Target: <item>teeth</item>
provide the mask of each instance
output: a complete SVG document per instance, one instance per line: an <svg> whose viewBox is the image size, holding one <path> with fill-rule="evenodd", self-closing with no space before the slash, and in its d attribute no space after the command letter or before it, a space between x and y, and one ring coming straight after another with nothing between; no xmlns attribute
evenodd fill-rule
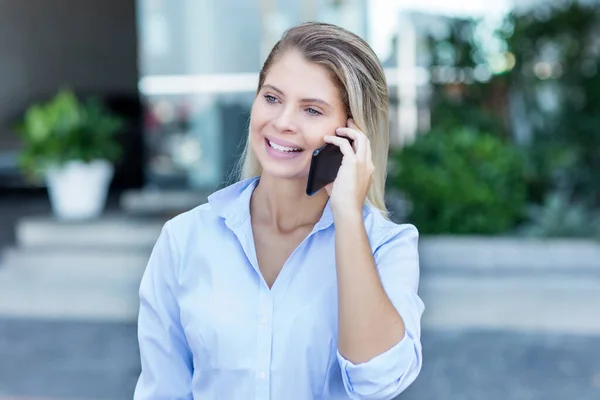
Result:
<svg viewBox="0 0 600 400"><path fill-rule="evenodd" d="M276 150L280 151L281 152L294 152L299 151L302 149L295 148L291 148L283 146L278 145L270 141L268 141L269 145Z"/></svg>

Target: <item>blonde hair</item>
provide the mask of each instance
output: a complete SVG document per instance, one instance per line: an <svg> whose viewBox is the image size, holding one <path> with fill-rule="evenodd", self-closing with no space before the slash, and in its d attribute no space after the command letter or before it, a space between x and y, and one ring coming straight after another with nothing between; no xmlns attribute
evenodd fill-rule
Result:
<svg viewBox="0 0 600 400"><path fill-rule="evenodd" d="M375 171L372 184L366 199L387 218L387 210L384 200L388 153L389 149L388 92L384 71L377 56L367 43L357 35L335 25L311 22L302 24L286 31L270 52L260 72L257 93L261 90L270 67L287 51L292 50L299 51L307 61L324 66L330 71L334 80L340 91L347 115L353 118L355 122L370 140ZM262 171L261 167L250 147L249 134L238 169L240 178L244 179L260 175Z"/></svg>

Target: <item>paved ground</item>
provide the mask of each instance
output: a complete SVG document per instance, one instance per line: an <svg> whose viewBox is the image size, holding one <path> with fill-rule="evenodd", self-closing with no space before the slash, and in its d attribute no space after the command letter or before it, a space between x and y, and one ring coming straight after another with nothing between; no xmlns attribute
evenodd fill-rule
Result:
<svg viewBox="0 0 600 400"><path fill-rule="evenodd" d="M600 336L520 334L500 331L448 332L436 332L426 331L423 337L426 361L420 378L400 399L411 400L600 400ZM125 400L131 398L139 370L138 352L134 324L119 324L68 322L48 322L8 319L0 319L0 400L13 396L17 398Z"/></svg>
<svg viewBox="0 0 600 400"><path fill-rule="evenodd" d="M48 322L12 319L0 319L0 397L9 395L27 397L90 399L131 399L136 378L139 373L139 355L137 345L135 324L118 324L67 322L57 321Z"/></svg>
<svg viewBox="0 0 600 400"><path fill-rule="evenodd" d="M600 400L600 337L586 336L544 335L479 331L481 332L451 333L427 332L424 336L425 361L424 368L418 380L400 399L406 400Z"/></svg>

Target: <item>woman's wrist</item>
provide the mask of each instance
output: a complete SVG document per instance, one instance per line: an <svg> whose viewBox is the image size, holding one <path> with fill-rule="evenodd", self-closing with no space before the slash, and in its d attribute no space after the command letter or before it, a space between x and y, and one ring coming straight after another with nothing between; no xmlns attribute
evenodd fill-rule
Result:
<svg viewBox="0 0 600 400"><path fill-rule="evenodd" d="M339 226L340 224L355 225L358 223L362 223L363 218L362 213L362 207L349 207L342 206L332 209L334 217L335 224Z"/></svg>

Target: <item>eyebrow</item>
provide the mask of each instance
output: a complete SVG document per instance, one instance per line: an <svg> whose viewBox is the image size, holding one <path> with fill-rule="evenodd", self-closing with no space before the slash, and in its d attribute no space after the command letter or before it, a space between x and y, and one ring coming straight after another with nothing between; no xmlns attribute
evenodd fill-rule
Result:
<svg viewBox="0 0 600 400"><path fill-rule="evenodd" d="M323 105L327 107L332 108L330 104L323 100L318 98L305 98L301 100L301 102L308 103L315 103ZM265 84L264 86L263 84L263 88L269 88L283 96L284 96L284 94L281 90L274 86L269 84Z"/></svg>

